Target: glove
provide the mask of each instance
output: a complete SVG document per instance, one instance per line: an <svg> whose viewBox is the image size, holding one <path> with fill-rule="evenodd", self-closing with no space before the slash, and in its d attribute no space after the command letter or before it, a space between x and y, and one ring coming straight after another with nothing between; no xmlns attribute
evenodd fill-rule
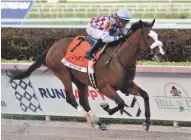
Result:
<svg viewBox="0 0 191 140"><path fill-rule="evenodd" d="M120 40L125 37L122 36L115 36L114 39L114 41Z"/></svg>

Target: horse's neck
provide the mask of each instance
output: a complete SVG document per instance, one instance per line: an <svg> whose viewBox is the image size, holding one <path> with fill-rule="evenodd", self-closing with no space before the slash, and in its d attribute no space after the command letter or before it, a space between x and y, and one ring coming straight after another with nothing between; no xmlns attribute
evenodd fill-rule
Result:
<svg viewBox="0 0 191 140"><path fill-rule="evenodd" d="M136 45L137 45L139 44L134 44L134 42L132 41L129 42L133 43L131 44L127 41L119 48L118 52L120 61L121 61L122 65L126 67L127 68L131 68L135 66L136 64L137 59L140 52L140 50L141 49L135 48L132 44Z"/></svg>

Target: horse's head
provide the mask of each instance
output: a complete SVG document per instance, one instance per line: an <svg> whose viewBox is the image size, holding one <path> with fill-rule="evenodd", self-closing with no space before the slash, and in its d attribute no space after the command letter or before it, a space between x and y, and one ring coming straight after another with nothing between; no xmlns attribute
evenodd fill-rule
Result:
<svg viewBox="0 0 191 140"><path fill-rule="evenodd" d="M134 45L134 47L141 49L141 50L150 49L153 55L154 55L153 59L158 61L162 59L162 57L161 56L165 54L163 49L162 46L163 45L161 41L158 40L158 34L155 32L151 30L155 22L155 18L153 21L149 23L150 22L144 22L141 20L138 21L132 24L130 30L131 32L131 36L129 38L129 42Z"/></svg>
<svg viewBox="0 0 191 140"><path fill-rule="evenodd" d="M152 44L150 45L151 53L153 57L152 59L156 61L161 61L163 58L163 56L165 53L163 49L163 43L159 40L158 39L158 35L155 31L151 30L150 29L149 35L150 39L148 39L149 44Z"/></svg>

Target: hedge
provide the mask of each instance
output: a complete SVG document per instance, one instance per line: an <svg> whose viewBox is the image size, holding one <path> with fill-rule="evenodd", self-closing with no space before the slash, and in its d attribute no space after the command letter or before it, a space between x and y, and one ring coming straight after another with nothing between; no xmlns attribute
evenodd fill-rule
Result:
<svg viewBox="0 0 191 140"><path fill-rule="evenodd" d="M11 60L9 59L28 60L35 60L37 56L38 56L45 50L51 47L53 44L55 42L62 38L64 38L70 36L82 35L86 35L86 33L84 29L30 29L10 28L2 28L2 49L1 47L2 55L2 59L6 59ZM163 42L166 55L164 56L164 60L167 61L184 62L191 61L191 30L172 30L168 29L170 30L155 30L159 35L159 39ZM148 51L142 51L139 60L151 60L152 56Z"/></svg>

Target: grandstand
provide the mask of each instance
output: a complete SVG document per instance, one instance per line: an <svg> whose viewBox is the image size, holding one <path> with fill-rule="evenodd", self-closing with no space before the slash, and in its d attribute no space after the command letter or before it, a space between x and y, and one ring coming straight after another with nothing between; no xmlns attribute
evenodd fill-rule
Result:
<svg viewBox="0 0 191 140"><path fill-rule="evenodd" d="M36 2L31 10L30 14L27 18L66 18L70 17L87 18L102 15L107 15L113 13L118 9L121 7L124 7L131 11L133 19L134 18L187 18L191 18L191 0L103 0L96 0L96 2L92 0L36 0Z"/></svg>
<svg viewBox="0 0 191 140"><path fill-rule="evenodd" d="M28 16L24 19L6 18L1 19L1 22L7 23L11 23L20 24L26 25L27 28L32 27L39 27L48 28L52 27L57 28L84 28L92 17L111 14L117 11L119 8L124 7L130 11L132 15L131 23L137 20L142 19L147 21L151 21L154 17L156 20L155 28L160 28L186 28L184 29L190 28L191 20L191 0L103 0L96 0L96 2L92 0L36 0L30 11ZM3 27L11 27L8 25L3 25ZM2 5L2 7L6 7L6 5ZM166 25L165 27L162 25Z"/></svg>

